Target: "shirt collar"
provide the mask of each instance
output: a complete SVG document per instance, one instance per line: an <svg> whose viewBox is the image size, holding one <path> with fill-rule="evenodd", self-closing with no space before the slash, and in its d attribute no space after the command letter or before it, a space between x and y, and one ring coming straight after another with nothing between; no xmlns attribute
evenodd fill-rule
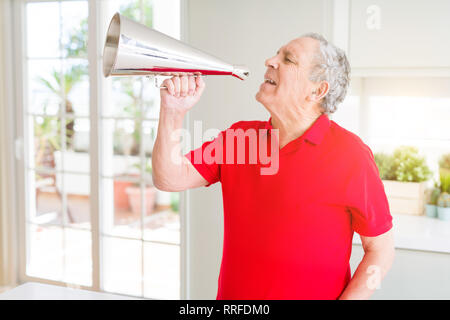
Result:
<svg viewBox="0 0 450 320"><path fill-rule="evenodd" d="M305 140L307 140L313 144L316 145L320 144L324 137L330 126L330 119L326 113L322 113L315 121L305 132L302 136ZM267 121L265 125L265 129L273 129L271 122L272 118L270 117L268 121Z"/></svg>

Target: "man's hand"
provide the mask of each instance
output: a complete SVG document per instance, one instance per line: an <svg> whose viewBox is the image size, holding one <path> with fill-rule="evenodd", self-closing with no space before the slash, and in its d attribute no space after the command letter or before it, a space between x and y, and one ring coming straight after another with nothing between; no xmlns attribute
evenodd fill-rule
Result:
<svg viewBox="0 0 450 320"><path fill-rule="evenodd" d="M153 181L156 187L161 190L174 192L207 185L207 180L201 176L188 159L181 154L180 139L180 131L185 113L197 103L201 96L205 87L205 83L201 77L187 76L180 77L176 76L165 80L162 85L166 86L168 90L160 89L161 100L160 117L159 119L158 132L152 155L152 169Z"/></svg>
<svg viewBox="0 0 450 320"><path fill-rule="evenodd" d="M194 77L196 76L175 76L164 81L162 85L167 87L167 90L160 90L161 102L161 111L175 111L184 114L198 102L205 88L205 84L201 75Z"/></svg>

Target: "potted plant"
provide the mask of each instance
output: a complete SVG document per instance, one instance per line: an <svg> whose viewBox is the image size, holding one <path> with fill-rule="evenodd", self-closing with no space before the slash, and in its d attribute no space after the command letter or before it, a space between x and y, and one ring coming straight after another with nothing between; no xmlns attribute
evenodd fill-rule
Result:
<svg viewBox="0 0 450 320"><path fill-rule="evenodd" d="M35 163L36 167L54 167L54 152L59 151L60 149L60 139L57 133L58 128L59 124L59 120L55 117L38 117L34 119L34 132L35 138L34 137L35 148ZM46 109L46 105L44 111L44 113Z"/></svg>
<svg viewBox="0 0 450 320"><path fill-rule="evenodd" d="M435 187L431 189L428 190L429 193L425 211L427 216L433 218L437 217L437 204L441 191L437 183L435 183Z"/></svg>
<svg viewBox="0 0 450 320"><path fill-rule="evenodd" d="M379 171L380 177L383 180L396 180L396 178L394 168L394 159L392 155L384 153L375 153L374 155L375 161L377 165Z"/></svg>
<svg viewBox="0 0 450 320"><path fill-rule="evenodd" d="M410 146L402 146L395 149L393 155L377 154L375 158L386 193L390 208L391 213L398 214L404 214L419 215L423 214L425 203L425 193L426 181L430 178L432 173L426 164L425 158L419 155L417 148Z"/></svg>
<svg viewBox="0 0 450 320"><path fill-rule="evenodd" d="M156 189L151 181L151 163L148 161L146 164L144 175L146 181L144 190L145 204L145 215L150 215L153 211L155 203L156 193ZM133 185L126 187L125 190L128 196L128 200L132 210L133 214L140 214L142 210L142 196L140 183L134 183ZM141 168L140 164L138 164L134 167Z"/></svg>
<svg viewBox="0 0 450 320"><path fill-rule="evenodd" d="M141 141L141 128L143 124L145 115L150 107L154 106L153 100L149 101L143 98L143 82L141 81L138 87L135 80L122 78L114 80L121 90L127 97L127 103L123 108L124 115L132 120L134 124L132 133L128 133L122 128L117 127L117 122L114 132L114 154L134 157L138 157L140 153ZM115 206L125 209L131 206L133 211L137 210L140 211L140 204L133 206L130 202L131 197L135 203L140 196L140 188L130 182L114 180L115 200ZM146 193L148 193L152 193L151 189L146 188ZM149 194L145 198L150 199L153 197ZM151 156L146 151L144 156ZM153 207L148 200L147 203Z"/></svg>
<svg viewBox="0 0 450 320"><path fill-rule="evenodd" d="M442 220L449 221L450 221L450 194L447 192L443 192L439 197L437 204L438 205L437 210L438 218Z"/></svg>
<svg viewBox="0 0 450 320"><path fill-rule="evenodd" d="M443 220L450 221L450 154L446 154L441 157L439 164L440 188L441 194L437 202L437 214L439 219Z"/></svg>
<svg viewBox="0 0 450 320"><path fill-rule="evenodd" d="M130 208L129 200L126 191L127 188L132 186L133 184L132 182L123 180L114 180L114 206L116 209L127 210Z"/></svg>
<svg viewBox="0 0 450 320"><path fill-rule="evenodd" d="M439 161L439 165L440 171L444 171L445 172L450 173L450 153L448 154L446 154L442 155Z"/></svg>

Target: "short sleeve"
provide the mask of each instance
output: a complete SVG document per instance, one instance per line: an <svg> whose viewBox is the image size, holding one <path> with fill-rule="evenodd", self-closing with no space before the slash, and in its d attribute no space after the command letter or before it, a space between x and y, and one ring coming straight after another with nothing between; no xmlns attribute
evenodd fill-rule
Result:
<svg viewBox="0 0 450 320"><path fill-rule="evenodd" d="M221 177L221 166L222 162L223 146L224 132L222 130L216 138L211 141L208 141L202 144L202 146L187 153L185 156L192 163L195 168L208 182L207 187L219 181Z"/></svg>
<svg viewBox="0 0 450 320"><path fill-rule="evenodd" d="M367 236L371 237L380 235L388 231L392 228L392 217L390 213L388 200L372 152L367 145L365 146L362 157L358 157L357 165L353 166L350 178L350 182L347 187L346 193L348 201L348 209L351 215L352 225L353 230L363 236Z"/></svg>

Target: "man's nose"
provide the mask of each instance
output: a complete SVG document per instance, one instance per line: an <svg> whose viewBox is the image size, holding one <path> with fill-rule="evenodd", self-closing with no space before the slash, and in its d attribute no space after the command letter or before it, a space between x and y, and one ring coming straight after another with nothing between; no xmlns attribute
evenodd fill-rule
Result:
<svg viewBox="0 0 450 320"><path fill-rule="evenodd" d="M265 61L265 65L266 67L270 67L276 69L278 68L278 64L275 59L275 57L272 57L270 58Z"/></svg>

